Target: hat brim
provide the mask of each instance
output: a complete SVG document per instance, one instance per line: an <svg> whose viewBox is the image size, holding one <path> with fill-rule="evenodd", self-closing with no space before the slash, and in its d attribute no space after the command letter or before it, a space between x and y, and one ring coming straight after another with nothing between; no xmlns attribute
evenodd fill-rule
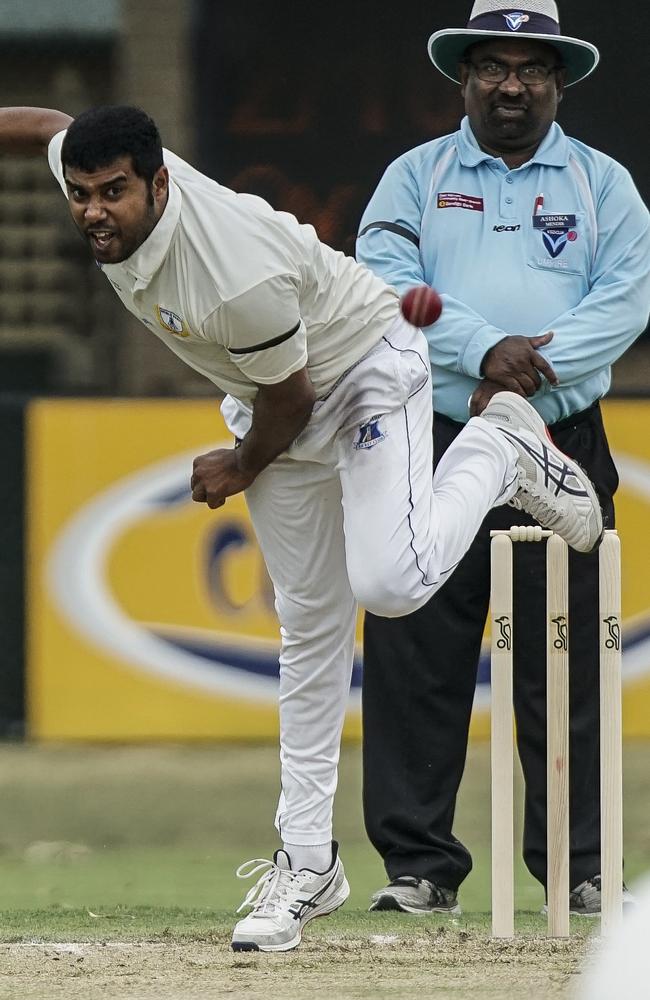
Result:
<svg viewBox="0 0 650 1000"><path fill-rule="evenodd" d="M600 59L599 50L591 43L565 36L534 33L509 33L502 31L474 31L470 29L444 29L434 33L429 39L428 50L431 60L438 70L455 82L460 83L459 65L467 48L471 45L492 38L502 39L506 38L527 39L551 45L559 51L567 71L566 87L584 79L594 71Z"/></svg>

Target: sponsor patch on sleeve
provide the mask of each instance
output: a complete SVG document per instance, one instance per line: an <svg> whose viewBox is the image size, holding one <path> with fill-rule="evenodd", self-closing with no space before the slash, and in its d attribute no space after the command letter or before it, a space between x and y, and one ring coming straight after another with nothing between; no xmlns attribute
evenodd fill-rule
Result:
<svg viewBox="0 0 650 1000"><path fill-rule="evenodd" d="M484 211L484 203L483 198L457 193L446 192L448 193L438 193L437 200L437 208L458 208L482 212Z"/></svg>

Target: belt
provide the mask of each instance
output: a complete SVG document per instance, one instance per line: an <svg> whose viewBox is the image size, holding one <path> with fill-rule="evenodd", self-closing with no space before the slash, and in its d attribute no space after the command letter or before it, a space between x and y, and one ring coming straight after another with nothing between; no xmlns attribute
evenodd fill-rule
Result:
<svg viewBox="0 0 650 1000"><path fill-rule="evenodd" d="M590 419L599 408L599 400L595 400L592 404L583 410L574 413L565 418L548 425L549 430L553 433L577 425ZM465 425L437 411L434 411L434 420L446 425L460 430Z"/></svg>

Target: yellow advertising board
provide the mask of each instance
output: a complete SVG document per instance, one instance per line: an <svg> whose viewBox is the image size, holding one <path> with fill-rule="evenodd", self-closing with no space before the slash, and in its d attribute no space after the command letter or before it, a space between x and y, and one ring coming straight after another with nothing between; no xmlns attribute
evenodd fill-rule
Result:
<svg viewBox="0 0 650 1000"><path fill-rule="evenodd" d="M191 501L189 486L193 457L216 447L233 445L214 401L58 401L33 402L28 413L27 455L29 500L28 731L33 738L118 740L159 739L255 739L275 736L278 659L278 630L270 584L252 532L243 497L235 497L217 512ZM353 709L348 733L357 733L358 721Z"/></svg>
<svg viewBox="0 0 650 1000"><path fill-rule="evenodd" d="M242 497L231 498L218 512L191 502L189 483L193 456L232 442L214 402L197 401L47 400L31 403L28 414L28 629L27 642L28 732L36 739L144 740L261 739L276 737L278 629L270 585ZM606 421L622 477L617 509L624 554L625 725L627 735L650 735L650 586L646 568L650 563L650 436L639 431L650 418L650 406L644 403L608 402ZM345 733L350 737L359 736L359 666L357 662ZM473 733L485 735L488 683L478 683ZM480 668L480 680L488 682L487 653Z"/></svg>

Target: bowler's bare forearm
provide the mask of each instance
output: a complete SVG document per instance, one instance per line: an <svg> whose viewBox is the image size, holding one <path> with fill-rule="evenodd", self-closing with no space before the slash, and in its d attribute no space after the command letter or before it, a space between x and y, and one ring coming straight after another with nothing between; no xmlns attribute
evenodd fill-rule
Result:
<svg viewBox="0 0 650 1000"><path fill-rule="evenodd" d="M57 110L28 107L0 108L0 154L35 155L46 153L48 145L54 135L68 127L73 120L71 116Z"/></svg>
<svg viewBox="0 0 650 1000"><path fill-rule="evenodd" d="M237 456L238 464L241 470L254 477L272 461L290 446L309 421L315 400L315 392L306 369L302 369L281 383L259 387L253 409L253 422L250 430L243 440Z"/></svg>
<svg viewBox="0 0 650 1000"><path fill-rule="evenodd" d="M259 387L255 403L251 428L238 449L217 449L194 459L191 483L193 501L206 503L212 510L222 506L227 498L247 489L261 471L290 446L309 420L315 399L314 388L305 368L280 383Z"/></svg>

